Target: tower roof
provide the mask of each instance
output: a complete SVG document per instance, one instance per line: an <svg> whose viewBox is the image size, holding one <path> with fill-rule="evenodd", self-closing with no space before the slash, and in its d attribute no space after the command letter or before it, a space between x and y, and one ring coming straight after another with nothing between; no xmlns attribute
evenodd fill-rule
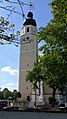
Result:
<svg viewBox="0 0 67 119"><path fill-rule="evenodd" d="M32 25L36 27L36 22L33 18L33 13L32 12L28 12L27 17L28 17L23 24L24 26L27 25Z"/></svg>

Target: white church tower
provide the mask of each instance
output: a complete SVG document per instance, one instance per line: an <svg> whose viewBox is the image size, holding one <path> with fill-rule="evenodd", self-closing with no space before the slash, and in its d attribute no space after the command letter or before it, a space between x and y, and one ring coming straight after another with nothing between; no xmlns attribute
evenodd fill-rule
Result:
<svg viewBox="0 0 67 119"><path fill-rule="evenodd" d="M38 51L36 37L36 30L37 30L36 26L36 22L33 18L33 16L32 12L28 12L27 17L28 18L24 21L22 31L22 36L20 46L20 62L19 77L19 90L22 96L21 99L21 101L25 101L27 100L27 96L31 96L32 92L32 87L30 83L28 82L26 82L26 74L28 70L32 70L33 66L34 66L34 62L36 62L38 58L37 59L38 55Z"/></svg>

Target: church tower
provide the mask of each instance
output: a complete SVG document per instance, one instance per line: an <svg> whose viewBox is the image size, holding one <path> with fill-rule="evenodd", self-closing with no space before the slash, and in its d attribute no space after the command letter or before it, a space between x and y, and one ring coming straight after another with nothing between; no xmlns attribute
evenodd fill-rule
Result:
<svg viewBox="0 0 67 119"><path fill-rule="evenodd" d="M34 66L34 62L38 61L37 60L38 54L37 44L36 37L36 30L37 30L36 26L36 22L33 18L33 14L32 12L28 12L27 17L28 18L24 21L22 31L22 36L20 46L20 61L19 76L19 90L22 96L21 99L22 101L26 101L27 100L27 96L31 96L32 92L32 87L30 83L28 82L26 82L26 74L28 70L32 70L33 66Z"/></svg>

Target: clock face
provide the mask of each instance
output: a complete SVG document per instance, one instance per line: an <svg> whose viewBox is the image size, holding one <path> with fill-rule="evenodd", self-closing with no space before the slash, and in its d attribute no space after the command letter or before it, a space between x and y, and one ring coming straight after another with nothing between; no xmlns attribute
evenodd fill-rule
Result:
<svg viewBox="0 0 67 119"><path fill-rule="evenodd" d="M26 40L29 41L31 39L28 37L26 37Z"/></svg>
<svg viewBox="0 0 67 119"><path fill-rule="evenodd" d="M31 41L30 37L28 35L25 39L26 43L30 43Z"/></svg>

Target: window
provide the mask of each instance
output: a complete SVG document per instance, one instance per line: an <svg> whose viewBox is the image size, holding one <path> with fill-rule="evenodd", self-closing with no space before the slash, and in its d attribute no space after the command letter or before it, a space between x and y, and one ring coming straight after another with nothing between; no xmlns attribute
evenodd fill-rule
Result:
<svg viewBox="0 0 67 119"><path fill-rule="evenodd" d="M27 32L29 32L29 27L27 27Z"/></svg>

